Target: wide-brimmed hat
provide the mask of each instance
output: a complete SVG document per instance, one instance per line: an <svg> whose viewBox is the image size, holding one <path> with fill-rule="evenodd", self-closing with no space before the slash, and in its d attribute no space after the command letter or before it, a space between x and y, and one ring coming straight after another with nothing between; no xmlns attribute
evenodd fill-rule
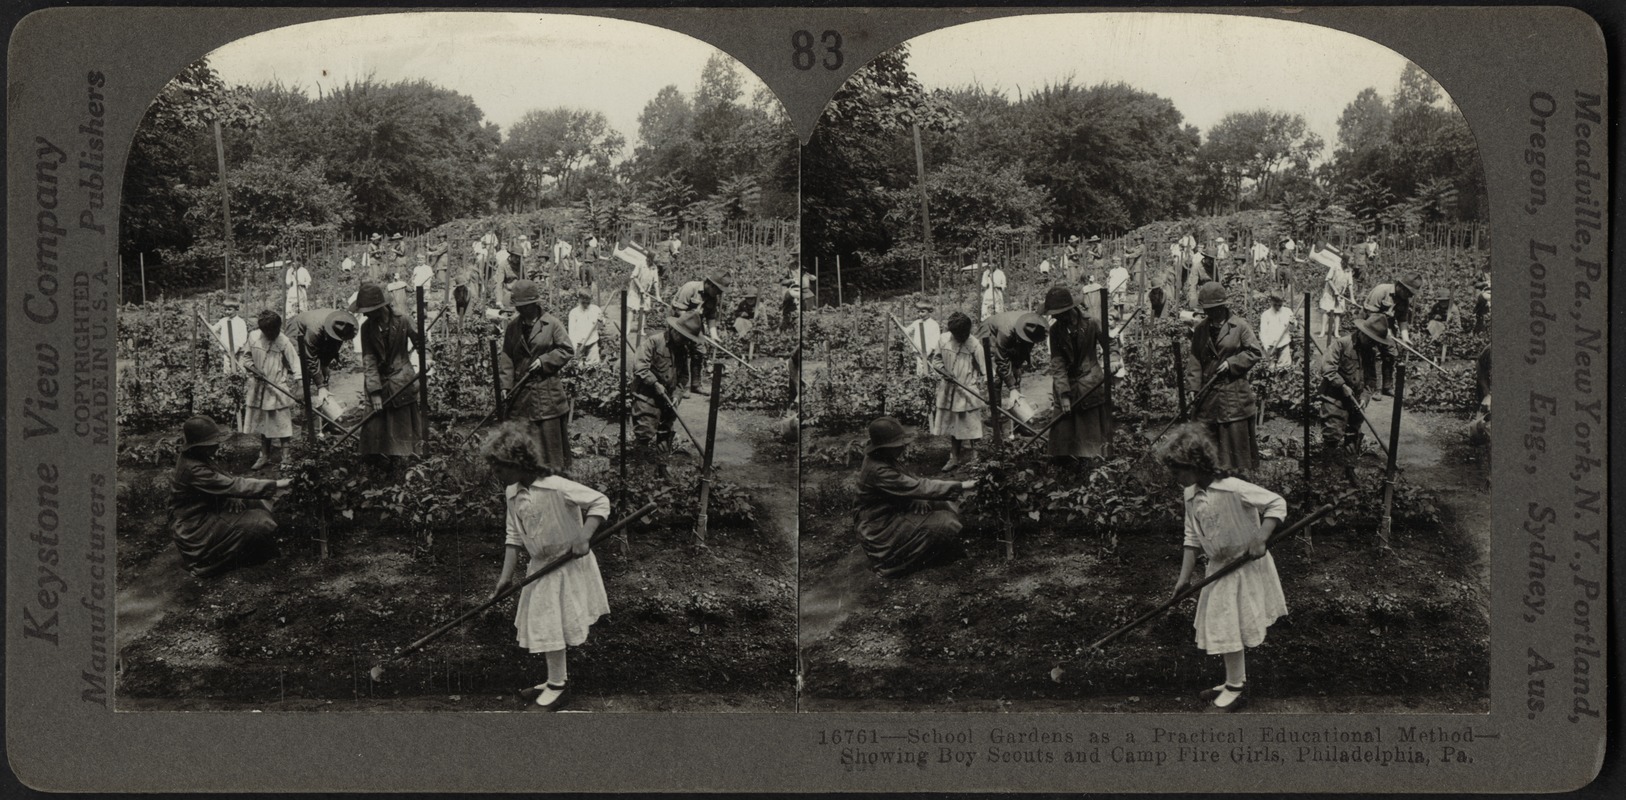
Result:
<svg viewBox="0 0 1626 800"><path fill-rule="evenodd" d="M1342 256L1339 250L1333 245L1329 244L1323 248L1311 253L1310 258L1317 263L1327 267L1342 267Z"/></svg>
<svg viewBox="0 0 1626 800"><path fill-rule="evenodd" d="M223 306L228 307L236 307L240 308L242 305L241 299L235 296L225 296L222 301Z"/></svg>
<svg viewBox="0 0 1626 800"><path fill-rule="evenodd" d="M222 444L231 438L232 432L219 426L211 417L200 415L188 419L183 425L183 452L198 447Z"/></svg>
<svg viewBox="0 0 1626 800"><path fill-rule="evenodd" d="M527 279L521 279L515 281L510 290L510 296L512 305L517 308L521 306L539 303L541 302L541 293L540 288L534 281Z"/></svg>
<svg viewBox="0 0 1626 800"><path fill-rule="evenodd" d="M707 276L704 280L704 284L709 284L714 287L720 292L725 290L731 286L731 281L729 277L725 275L719 276Z"/></svg>
<svg viewBox="0 0 1626 800"><path fill-rule="evenodd" d="M1216 281L1208 281L1199 286L1197 296L1199 307L1205 310L1216 307L1227 305L1228 301L1227 295L1223 285Z"/></svg>
<svg viewBox="0 0 1626 800"><path fill-rule="evenodd" d="M1048 335L1048 327L1041 315L1031 312L1025 312L1017 319L1015 327L1016 335L1026 343L1035 343L1045 340Z"/></svg>
<svg viewBox="0 0 1626 800"><path fill-rule="evenodd" d="M348 310L352 313L366 313L384 307L388 302L384 288L375 283L363 283L360 288L354 301L350 305Z"/></svg>
<svg viewBox="0 0 1626 800"><path fill-rule="evenodd" d="M1046 293L1042 313L1048 316L1054 316L1070 310L1076 306L1071 292L1066 286L1053 286Z"/></svg>
<svg viewBox="0 0 1626 800"><path fill-rule="evenodd" d="M921 311L931 311L934 307L933 303L923 300L916 300L913 307Z"/></svg>
<svg viewBox="0 0 1626 800"><path fill-rule="evenodd" d="M1420 277L1415 275L1408 275L1395 280L1397 287L1403 287L1414 295L1419 294L1422 286L1422 281Z"/></svg>
<svg viewBox="0 0 1626 800"><path fill-rule="evenodd" d="M897 420L887 415L873 420L868 427L869 440L865 448L865 453L869 454L881 449L904 446L910 442L911 438Z"/></svg>
<svg viewBox="0 0 1626 800"><path fill-rule="evenodd" d="M397 241L405 239L402 233L397 232L390 237L390 241Z"/></svg>
<svg viewBox="0 0 1626 800"><path fill-rule="evenodd" d="M323 323L323 329L330 337L341 340L349 340L356 335L358 328L358 323L355 317L348 311L336 309L329 314ZM341 333L341 326L348 326L348 336Z"/></svg>
<svg viewBox="0 0 1626 800"><path fill-rule="evenodd" d="M1278 290L1272 290L1267 295L1268 300L1280 302L1286 302L1282 291Z"/></svg>
<svg viewBox="0 0 1626 800"><path fill-rule="evenodd" d="M1393 344L1388 335L1389 323L1386 315L1379 313L1355 321L1355 327L1379 345L1386 348Z"/></svg>
<svg viewBox="0 0 1626 800"><path fill-rule="evenodd" d="M1093 235L1088 238L1087 243L1097 243L1101 241L1100 237L1097 235Z"/></svg>
<svg viewBox="0 0 1626 800"><path fill-rule="evenodd" d="M688 339L698 344L705 344L700 338L701 323L699 319L694 317L679 317L675 316L666 318L665 322L667 327Z"/></svg>
<svg viewBox="0 0 1626 800"><path fill-rule="evenodd" d="M1070 243L1075 243L1080 241L1080 237L1076 235L1070 235L1067 241Z"/></svg>
<svg viewBox="0 0 1626 800"><path fill-rule="evenodd" d="M369 238L370 241L378 241L383 238L382 234L375 232L370 235Z"/></svg>

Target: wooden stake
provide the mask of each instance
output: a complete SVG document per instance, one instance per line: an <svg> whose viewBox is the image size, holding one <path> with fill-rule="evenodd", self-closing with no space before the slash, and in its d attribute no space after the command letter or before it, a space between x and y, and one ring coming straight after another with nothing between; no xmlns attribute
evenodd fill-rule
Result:
<svg viewBox="0 0 1626 800"><path fill-rule="evenodd" d="M1395 382L1385 477L1384 498L1384 509L1379 534L1380 546L1385 550L1390 549L1390 535L1392 528L1392 507L1397 465L1398 446L1402 421L1402 410L1406 365L1406 358L1401 354L1396 363L1394 373Z"/></svg>
<svg viewBox="0 0 1626 800"><path fill-rule="evenodd" d="M227 172L221 128L217 118L212 123L213 136L217 155L217 163L221 188L221 197L223 217L224 256L224 285L228 293L231 288L231 274L232 228L230 215L229 192L227 181ZM245 296L246 292L246 269L245 271Z"/></svg>
<svg viewBox="0 0 1626 800"><path fill-rule="evenodd" d="M489 343L492 387L495 404L495 415L499 421L507 421L507 409L503 399L500 381L499 362L499 347L497 339L491 339Z"/></svg>
<svg viewBox="0 0 1626 800"><path fill-rule="evenodd" d="M1303 480L1306 487L1311 486L1311 441L1312 407L1311 382L1312 334L1310 322L1311 306L1311 292L1305 291L1303 295L1304 318L1303 322L1302 379L1304 397L1303 418L1303 447L1302 468Z"/></svg>
<svg viewBox="0 0 1626 800"><path fill-rule="evenodd" d="M140 272L141 290L142 303L145 305L148 299L145 279L144 258L144 253L138 253L138 260Z"/></svg>
<svg viewBox="0 0 1626 800"><path fill-rule="evenodd" d="M996 404L1000 402L999 386L997 373L993 366L992 339L993 335L991 331L989 336L980 338L984 357L984 362L987 374L988 388L990 402ZM1003 439L1000 415L997 409L990 409L990 420L993 436L993 441L997 444L1002 443Z"/></svg>
<svg viewBox="0 0 1626 800"><path fill-rule="evenodd" d="M709 500L711 485L711 474L714 462L716 431L724 371L724 364L720 361L715 361L713 367L711 394L708 405L708 425L706 433L696 531L696 538L701 544L705 544L707 539Z"/></svg>
<svg viewBox="0 0 1626 800"><path fill-rule="evenodd" d="M844 293L842 281L841 266L841 260L838 253L835 257L836 280L838 299L838 305L844 305Z"/></svg>
<svg viewBox="0 0 1626 800"><path fill-rule="evenodd" d="M429 437L428 429L429 403L428 374L430 357L427 333L427 321L425 287L419 285L416 289L416 301L418 330L419 370L418 386L420 398L420 412L422 423L422 438L426 445Z"/></svg>
<svg viewBox="0 0 1626 800"><path fill-rule="evenodd" d="M307 440L313 447L316 443L317 435L316 417L311 396L311 388L310 363L306 343L302 332L296 342L301 368L301 378Z"/></svg>
<svg viewBox="0 0 1626 800"><path fill-rule="evenodd" d="M1185 418L1187 411L1187 399L1184 378L1184 366L1179 339L1176 337L1171 339L1178 405L1179 418Z"/></svg>

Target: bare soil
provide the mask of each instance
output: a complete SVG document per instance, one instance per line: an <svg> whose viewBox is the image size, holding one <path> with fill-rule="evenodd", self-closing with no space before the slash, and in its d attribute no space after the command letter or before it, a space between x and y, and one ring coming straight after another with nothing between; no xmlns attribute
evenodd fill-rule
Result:
<svg viewBox="0 0 1626 800"><path fill-rule="evenodd" d="M512 599L401 662L387 663L382 681L369 680L369 668L447 619L485 599L501 567L500 520L481 520L436 533L431 543L369 528L332 544L330 558L319 558L309 531L284 530L281 558L203 582L184 573L167 530L163 509L169 465L121 464L117 620L119 655L118 705L121 710L246 710L285 711L520 710L512 691L543 680L543 658L523 653L514 642ZM750 489L755 520L749 527L712 528L706 546L695 544L691 529L634 528L625 547L613 541L596 550L612 610L569 657L577 711L780 711L794 708L795 465L793 447L778 440L771 416L724 410L719 414L719 477ZM246 474L255 444L241 435L222 451L229 469ZM682 412L697 436L704 437L704 403L696 402ZM614 432L600 420L580 419L577 431ZM120 444L140 446L160 438L149 436Z"/></svg>
<svg viewBox="0 0 1626 800"><path fill-rule="evenodd" d="M1191 600L1090 656L1086 644L1167 599L1180 564L1179 521L1118 531L1115 543L1059 525L1027 523L1017 528L1016 559L1007 562L994 523L968 518L964 559L901 578L884 580L870 572L851 524L850 503L857 460L838 467L827 458L804 465L801 603L802 709L817 711L1203 711L1197 692L1224 677L1221 663L1193 644ZM1437 522L1396 521L1392 553L1377 549L1375 528L1322 525L1274 550L1290 610L1247 660L1255 710L1265 713L1408 712L1485 713L1488 709L1488 465L1485 450L1464 444L1464 419L1442 414L1407 413L1401 429L1402 480L1426 487L1437 499ZM946 443L925 435L914 440L913 467L933 476L946 459ZM851 437L822 437L808 442L814 452L842 453ZM1298 427L1290 420L1271 420L1262 433L1297 437ZM1380 400L1369 412L1387 438L1388 410ZM1382 460L1374 451L1363 475L1373 475Z"/></svg>

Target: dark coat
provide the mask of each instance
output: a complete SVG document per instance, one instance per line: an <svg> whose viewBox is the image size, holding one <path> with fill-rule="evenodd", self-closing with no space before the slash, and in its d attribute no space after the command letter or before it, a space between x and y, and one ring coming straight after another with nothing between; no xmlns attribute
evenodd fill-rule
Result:
<svg viewBox="0 0 1626 800"><path fill-rule="evenodd" d="M1257 399L1247 374L1262 356L1262 346L1248 322L1233 315L1219 329L1217 335L1213 326L1206 321L1199 322L1191 333L1187 373L1188 391L1197 392L1213 378L1223 362L1231 367L1216 379L1206 397L1198 399L1192 418L1211 422L1226 423L1249 418L1257 413Z"/></svg>
<svg viewBox="0 0 1626 800"><path fill-rule="evenodd" d="M571 401L559 373L575 354L567 329L556 317L545 313L531 323L528 336L526 332L527 323L521 318L512 319L504 330L503 343L498 359L499 384L505 398L524 374L534 366L537 372L511 401L509 412L513 417L534 420L555 418L570 413Z"/></svg>
<svg viewBox="0 0 1626 800"><path fill-rule="evenodd" d="M863 548L876 572L885 577L900 575L931 563L953 544L962 526L958 512L950 499L959 493L959 482L919 478L905 473L892 461L871 455L865 459L859 475L856 508L857 528Z"/></svg>

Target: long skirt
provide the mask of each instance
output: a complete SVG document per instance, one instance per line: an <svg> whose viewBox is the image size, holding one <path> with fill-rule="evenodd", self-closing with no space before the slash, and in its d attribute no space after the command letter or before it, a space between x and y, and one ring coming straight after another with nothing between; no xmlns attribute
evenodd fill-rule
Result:
<svg viewBox="0 0 1626 800"><path fill-rule="evenodd" d="M980 440L984 436L981 410L965 411L954 411L939 406L935 410L931 425L931 434L939 436L946 436L958 440Z"/></svg>
<svg viewBox="0 0 1626 800"><path fill-rule="evenodd" d="M1084 409L1074 408L1061 420L1055 423L1050 432L1048 453L1053 456L1090 457L1105 458L1112 437L1113 421L1110 406L1104 402L1093 407Z"/></svg>
<svg viewBox="0 0 1626 800"><path fill-rule="evenodd" d="M245 408L244 432L272 439L290 438L293 434L291 408L273 409Z"/></svg>
<svg viewBox="0 0 1626 800"><path fill-rule="evenodd" d="M861 530L863 547L874 571L882 577L896 577L929 566L951 560L959 553L960 546L958 536L963 527L957 504L951 501L934 501L920 500L912 503L910 512L896 516L886 526L872 530Z"/></svg>
<svg viewBox="0 0 1626 800"><path fill-rule="evenodd" d="M173 527L172 534L183 563L190 573L198 577L212 577L236 567L257 563L278 553L273 536L278 526L271 513L272 504L263 500L245 500L241 511L212 514L198 523Z"/></svg>
<svg viewBox="0 0 1626 800"><path fill-rule="evenodd" d="M1247 647L1256 647L1264 641L1267 627L1287 612L1284 595L1272 557L1268 552L1261 558L1247 563L1232 573L1201 590L1194 622L1196 644L1211 656L1240 651ZM1211 563L1208 570L1211 574L1217 567Z"/></svg>
<svg viewBox="0 0 1626 800"><path fill-rule="evenodd" d="M531 420L531 425L535 430L541 447L544 465L561 470L568 469L571 463L570 442L568 431L569 414L551 418Z"/></svg>
<svg viewBox="0 0 1626 800"><path fill-rule="evenodd" d="M406 456L420 453L424 423L418 404L413 403L384 410L370 417L358 435L360 454L367 455Z"/></svg>
<svg viewBox="0 0 1626 800"><path fill-rule="evenodd" d="M1249 471L1255 468L1258 462L1257 437L1257 418L1251 415L1241 420L1224 423L1209 421L1209 428L1215 438L1219 457L1217 466L1223 469L1234 471Z"/></svg>

